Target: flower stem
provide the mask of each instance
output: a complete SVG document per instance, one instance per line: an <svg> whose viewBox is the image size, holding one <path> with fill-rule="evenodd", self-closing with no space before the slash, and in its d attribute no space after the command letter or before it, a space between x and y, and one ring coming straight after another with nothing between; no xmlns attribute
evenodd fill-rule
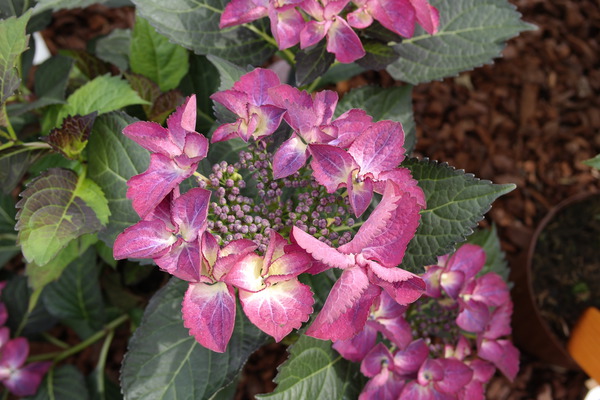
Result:
<svg viewBox="0 0 600 400"><path fill-rule="evenodd" d="M0 114L3 114L5 117L6 127L8 131L9 139L13 141L17 141L18 139L10 121L8 117L8 115L6 111L6 104L4 104L3 103L1 111L0 109Z"/></svg>
<svg viewBox="0 0 600 400"><path fill-rule="evenodd" d="M115 331L111 329L108 334L104 341L96 368L97 373L96 380L97 386L97 390L101 398L105 398L105 384L104 371L106 364L109 349L113 339Z"/></svg>
<svg viewBox="0 0 600 400"><path fill-rule="evenodd" d="M251 24L246 24L243 26L250 30L259 36L268 43L279 49L279 47L275 39L269 35L264 32L260 30L255 26ZM293 52L288 49L278 50L281 55L291 66L295 66L295 56Z"/></svg>

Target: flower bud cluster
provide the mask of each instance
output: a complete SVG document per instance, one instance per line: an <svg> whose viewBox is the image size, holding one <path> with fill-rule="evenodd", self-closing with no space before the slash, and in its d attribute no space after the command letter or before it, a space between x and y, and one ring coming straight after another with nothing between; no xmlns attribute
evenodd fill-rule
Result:
<svg viewBox="0 0 600 400"><path fill-rule="evenodd" d="M52 364L51 362L36 362L26 363L26 359L29 353L29 344L26 338L20 337L10 339L10 329L5 325L8 318L7 310L4 303L0 303L0 381L14 396L30 396L35 394L44 376ZM0 295L6 284L6 282L0 282Z"/></svg>

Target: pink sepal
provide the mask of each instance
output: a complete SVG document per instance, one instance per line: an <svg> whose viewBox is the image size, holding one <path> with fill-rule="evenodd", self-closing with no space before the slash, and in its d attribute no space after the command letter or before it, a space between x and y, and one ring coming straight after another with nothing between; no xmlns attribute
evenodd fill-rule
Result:
<svg viewBox="0 0 600 400"><path fill-rule="evenodd" d="M488 306L481 302L474 300L466 300L459 299L459 302L461 310L456 319L456 323L460 328L470 332L476 333L483 332L490 319L490 312Z"/></svg>
<svg viewBox="0 0 600 400"><path fill-rule="evenodd" d="M134 176L127 181L128 188L127 193L127 198L132 199L132 206L141 218L145 218L154 208L158 206L167 195L182 182L194 173L197 165L191 165L187 168L182 168L173 160L160 154L155 153L150 156L150 164L148 168L144 173Z"/></svg>
<svg viewBox="0 0 600 400"><path fill-rule="evenodd" d="M479 273L485 264L486 256L485 252L481 247L467 243L461 246L446 262L446 270L457 271L463 272L464 276L464 282L468 282Z"/></svg>
<svg viewBox="0 0 600 400"><path fill-rule="evenodd" d="M167 252L177 239L173 233L168 230L164 222L156 219L151 221L141 221L127 228L120 234L116 238L113 249L113 255L115 259L138 258L155 258L160 257Z"/></svg>
<svg viewBox="0 0 600 400"><path fill-rule="evenodd" d="M273 163L273 174L275 179L278 179L286 177L296 172L306 163L307 157L307 148L300 138L293 133L292 136L281 145L274 154Z"/></svg>
<svg viewBox="0 0 600 400"><path fill-rule="evenodd" d="M366 7L361 7L346 15L346 18L350 26L354 28L361 29L365 29L373 23L373 19L371 15L367 12Z"/></svg>
<svg viewBox="0 0 600 400"><path fill-rule="evenodd" d="M29 396L33 396L37 391L41 382L43 377L52 365L52 362L48 361L46 362L34 362L26 365L19 369L15 370L11 373L10 377L3 381L3 383L10 392L16 396L22 397Z"/></svg>
<svg viewBox="0 0 600 400"><path fill-rule="evenodd" d="M420 385L417 381L409 381L404 387L398 399L407 400L445 400L445 398L440 397L436 397L433 389L430 385L424 386Z"/></svg>
<svg viewBox="0 0 600 400"><path fill-rule="evenodd" d="M370 274L369 277L372 283L382 288L397 302L402 305L410 304L419 299L424 292L425 288L424 282L419 278L414 278L404 281L389 282L380 278L373 274Z"/></svg>
<svg viewBox="0 0 600 400"><path fill-rule="evenodd" d="M469 362L469 367L473 370L474 374L473 375L473 379L483 383L486 383L494 376L496 368L490 363L486 361L477 358Z"/></svg>
<svg viewBox="0 0 600 400"><path fill-rule="evenodd" d="M331 21L320 21L312 20L305 23L304 27L300 34L300 44L301 50L311 46L316 44L322 40L326 35L332 23Z"/></svg>
<svg viewBox="0 0 600 400"><path fill-rule="evenodd" d="M478 341L478 353L479 357L491 362L509 379L513 381L519 369L519 352L509 340L493 340L483 339Z"/></svg>
<svg viewBox="0 0 600 400"><path fill-rule="evenodd" d="M489 323L484 332L483 335L486 339L496 339L500 337L510 335L511 333L511 317L513 309L513 305L510 301L494 309L490 319Z"/></svg>
<svg viewBox="0 0 600 400"><path fill-rule="evenodd" d="M214 143L222 141L226 141L234 138L239 136L238 131L239 133L241 122L242 121L238 120L236 122L224 124L219 126L213 133L211 137L211 142Z"/></svg>
<svg viewBox="0 0 600 400"><path fill-rule="evenodd" d="M0 356L0 367L4 367L10 370L18 370L25 362L29 353L29 344L26 338L23 337L19 337L5 342L1 349ZM0 380L3 378L1 375Z"/></svg>
<svg viewBox="0 0 600 400"><path fill-rule="evenodd" d="M429 4L427 0L410 0L415 10L416 14L416 18L418 22L428 33L432 35L438 32L439 24L439 13L437 9Z"/></svg>
<svg viewBox="0 0 600 400"><path fill-rule="evenodd" d="M350 173L347 180L348 199L356 217L360 217L370 205L373 195L373 181L368 177L360 182L356 182L353 177L356 173Z"/></svg>
<svg viewBox="0 0 600 400"><path fill-rule="evenodd" d="M248 98L247 102L256 106L260 106L268 104L272 104L272 102L268 92L270 88L280 85L279 79L276 73L272 70L261 68L257 68L245 74L236 82L234 84L232 89L247 94Z"/></svg>
<svg viewBox="0 0 600 400"><path fill-rule="evenodd" d="M182 149L184 148L186 138L188 134L195 133L196 118L197 108L195 95L192 95L187 98L183 105L177 108L175 112L171 114L167 120L167 126L170 134L175 144Z"/></svg>
<svg viewBox="0 0 600 400"><path fill-rule="evenodd" d="M266 333L273 336L278 343L293 330L301 327L302 323L308 320L313 311L312 307L314 303L313 294L309 286L302 284L296 278L269 286L258 292L254 293L243 290L239 291L240 300L245 313L253 324Z"/></svg>
<svg viewBox="0 0 600 400"><path fill-rule="evenodd" d="M422 339L418 339L409 344L405 349L398 350L394 355L394 369L401 375L410 375L416 373L428 357L429 353L429 348Z"/></svg>
<svg viewBox="0 0 600 400"><path fill-rule="evenodd" d="M268 275L265 279L265 283L269 285L288 280L295 277L304 272L311 267L311 258L306 252L293 252L295 253L286 254L278 258L268 266Z"/></svg>
<svg viewBox="0 0 600 400"><path fill-rule="evenodd" d="M459 294L462 289L465 282L465 277L463 271L456 271L450 270L441 273L440 280L440 284L448 296L454 299L457 299Z"/></svg>
<svg viewBox="0 0 600 400"><path fill-rule="evenodd" d="M396 168L404 159L404 132L400 123L387 120L374 123L357 138L349 149L349 153L360 167L362 174L372 173L376 178L380 173Z"/></svg>
<svg viewBox="0 0 600 400"><path fill-rule="evenodd" d="M372 117L363 110L359 109L350 109L341 115L330 124L337 128L336 138L328 143L343 148L348 148L352 145L356 138L370 126L372 125Z"/></svg>
<svg viewBox="0 0 600 400"><path fill-rule="evenodd" d="M174 200L172 208L172 215L173 221L178 227L178 233L184 240L189 242L194 241L199 237L206 226L206 220L208 213L208 209L211 193L209 190L198 188L192 188L187 192Z"/></svg>
<svg viewBox="0 0 600 400"><path fill-rule="evenodd" d="M266 275L268 267L272 264L271 263L285 254L285 248L288 244L287 240L282 237L279 233L274 230L270 230L269 235L269 243L265 252L264 261L264 266L262 271L262 275Z"/></svg>
<svg viewBox="0 0 600 400"><path fill-rule="evenodd" d="M263 257L260 256L254 253L250 253L234 264L233 264L229 272L224 275L223 280L227 283L240 289L251 292L257 292L266 288L266 285L261 275L261 271L263 267Z"/></svg>
<svg viewBox="0 0 600 400"><path fill-rule="evenodd" d="M365 324L372 304L376 296L380 295L381 289L374 285L370 284L364 271L359 266L345 270L333 287L321 311L305 334L309 336L325 340L348 340L362 330Z"/></svg>
<svg viewBox="0 0 600 400"><path fill-rule="evenodd" d="M310 144L308 148L312 157L311 166L313 170L313 176L321 185L325 186L329 193L333 193L342 185L347 184L348 179L352 180L352 171L358 168L351 155L344 150L338 147L325 144Z"/></svg>
<svg viewBox="0 0 600 400"><path fill-rule="evenodd" d="M398 376L397 375L386 370L385 372L369 380L363 389L359 397L359 400L395 400L400 399L400 395L405 384L405 379Z"/></svg>
<svg viewBox="0 0 600 400"><path fill-rule="evenodd" d="M127 137L146 149L154 153L159 153L171 158L181 154L184 146L179 147L173 140L167 129L164 128L159 124L155 122L139 121L125 127L122 132Z"/></svg>
<svg viewBox="0 0 600 400"><path fill-rule="evenodd" d="M155 263L162 269L171 274L183 280L190 282L196 282L200 281L200 272L198 269L201 265L199 241L197 239L190 242L180 240L169 249L169 251L162 256L154 259Z"/></svg>
<svg viewBox="0 0 600 400"><path fill-rule="evenodd" d="M426 284L426 296L434 298L438 298L442 296L440 281L443 268L438 265L424 267L426 268L426 272L421 275Z"/></svg>
<svg viewBox="0 0 600 400"><path fill-rule="evenodd" d="M231 0L226 6L221 15L219 26L220 29L243 24L254 21L268 15L268 0L263 1L241 0Z"/></svg>
<svg viewBox="0 0 600 400"><path fill-rule="evenodd" d="M377 339L377 330L367 320L367 322L362 331L352 338L348 340L338 340L331 346L346 359L353 362L361 362L369 351L374 347Z"/></svg>
<svg viewBox="0 0 600 400"><path fill-rule="evenodd" d="M297 244L311 255L314 259L331 267L344 269L352 267L356 265L354 257L348 254L344 254L313 237L299 228L294 226L292 229L292 234L293 238Z"/></svg>
<svg viewBox="0 0 600 400"><path fill-rule="evenodd" d="M417 380L420 385L425 386L432 382L437 382L442 380L444 376L444 370L439 359L429 359L431 358L425 360L418 371Z"/></svg>
<svg viewBox="0 0 600 400"><path fill-rule="evenodd" d="M183 152L183 156L176 158L181 165L184 161L184 157L187 158L186 164L192 164L198 162L206 157L208 153L208 139L204 135L192 133L187 135Z"/></svg>
<svg viewBox="0 0 600 400"><path fill-rule="evenodd" d="M501 277L495 273L489 272L477 278L475 286L471 295L472 298L485 304L493 307L500 306L510 301L510 296L508 287L502 277Z"/></svg>
<svg viewBox="0 0 600 400"><path fill-rule="evenodd" d="M435 383L434 387L438 390L450 394L456 394L473 379L473 370L466 365L461 361L450 358L437 359L443 370L443 379Z"/></svg>
<svg viewBox="0 0 600 400"><path fill-rule="evenodd" d="M364 358L361 363L360 369L362 374L370 378L374 377L382 372L384 368L393 368L394 361L392 355L387 347L382 342L378 342L368 353Z"/></svg>
<svg viewBox="0 0 600 400"><path fill-rule="evenodd" d="M232 335L235 323L236 307L234 293L234 289L221 281L211 285L203 283L191 283L184 296L182 310L184 325L201 345L216 352L223 353Z"/></svg>
<svg viewBox="0 0 600 400"><path fill-rule="evenodd" d="M305 21L301 14L296 9L292 8L283 11L272 8L269 11L269 16L271 24L271 30L280 50L283 50L298 44L300 40L300 32L304 29Z"/></svg>
<svg viewBox="0 0 600 400"><path fill-rule="evenodd" d="M418 182L412 178L410 171L406 168L399 167L380 173L378 177L378 181L375 181L375 186L374 190L378 193L382 193L384 192L387 180L391 180L397 185L399 190L408 194L416 199L417 203L422 209L426 209L426 202L425 195L422 189L418 186Z"/></svg>
<svg viewBox="0 0 600 400"><path fill-rule="evenodd" d="M366 53L358 36L343 18L339 17L335 17L333 22L327 32L327 51L331 53L335 54L337 60L342 63L351 63L363 57Z"/></svg>
<svg viewBox="0 0 600 400"><path fill-rule="evenodd" d="M410 0L372 0L368 2L368 8L372 16L386 28L404 37L409 38L413 36L416 14Z"/></svg>

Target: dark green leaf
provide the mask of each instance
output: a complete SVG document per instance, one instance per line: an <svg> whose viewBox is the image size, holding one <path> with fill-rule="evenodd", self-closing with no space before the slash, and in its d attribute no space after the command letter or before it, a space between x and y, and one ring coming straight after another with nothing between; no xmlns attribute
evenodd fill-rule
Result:
<svg viewBox="0 0 600 400"><path fill-rule="evenodd" d="M391 120L401 122L405 133L405 141L404 148L407 149L407 154L410 154L415 144L415 125L412 112L412 87L408 86L385 88L372 86L365 87L354 89L343 96L336 109L336 117L353 108L359 108L365 110L368 114L372 116L374 121L387 120Z"/></svg>
<svg viewBox="0 0 600 400"><path fill-rule="evenodd" d="M182 95L178 90L168 90L170 91L161 94L156 98L149 112L148 116L149 120L162 124L172 112L174 112L177 107L184 103L185 99Z"/></svg>
<svg viewBox="0 0 600 400"><path fill-rule="evenodd" d="M12 197L8 195L0 194L0 268L14 256L20 252L20 247L16 245L17 234L14 229L16 209L15 208L15 203Z"/></svg>
<svg viewBox="0 0 600 400"><path fill-rule="evenodd" d="M258 399L279 399L283 400L304 399L354 399L358 397L364 380L359 372L359 363L352 363L342 358L331 346L331 342L316 339L303 335L296 343L288 348L289 356L288 360L278 368L278 373L274 381L279 384L273 393L257 396Z"/></svg>
<svg viewBox="0 0 600 400"><path fill-rule="evenodd" d="M42 140L48 143L56 151L60 153L67 158L73 160L77 160L87 143L94 121L98 113L94 112L90 114L82 116L78 115L74 116L68 116L64 119L60 128L53 129L48 136L43 137Z"/></svg>
<svg viewBox="0 0 600 400"><path fill-rule="evenodd" d="M95 4L99 3L103 3L108 0L37 0L37 4L33 9L33 13L36 14L49 10L56 11L63 9L82 8Z"/></svg>
<svg viewBox="0 0 600 400"><path fill-rule="evenodd" d="M324 74L335 60L335 55L327 51L325 41L322 41L308 49L300 50L296 55L296 84L299 86L305 85L310 83L320 76Z"/></svg>
<svg viewBox="0 0 600 400"><path fill-rule="evenodd" d="M439 9L440 23L439 31L434 35L430 35L417 25L413 38L406 39L394 47L399 56L398 60L387 67L387 71L396 79L415 84L457 75L461 71L469 70L491 62L493 58L499 56L507 40L526 30L536 29L533 25L521 21L521 15L515 11L515 6L505 0L487 0L483 2L479 0L432 0L431 4Z"/></svg>
<svg viewBox="0 0 600 400"><path fill-rule="evenodd" d="M170 42L168 38L157 33L155 29L143 18L138 15L136 21L132 34L132 39L130 45L130 62L132 71L145 76L157 83L162 92L176 88L189 69L188 54L187 49Z"/></svg>
<svg viewBox="0 0 600 400"><path fill-rule="evenodd" d="M275 52L276 48L262 39L245 27L235 27L220 29L219 22L221 14L228 0L172 0L168 2L168 7L163 0L134 0L137 12L154 26L158 32L166 36L169 40L193 51L198 54L208 55L209 54L229 60L237 64L244 65L248 64L261 65ZM262 31L267 31L268 23L264 20L253 23Z"/></svg>
<svg viewBox="0 0 600 400"><path fill-rule="evenodd" d="M231 88L235 82L239 80L242 75L246 74L249 71L231 62L213 55L208 55L207 58L216 68L218 72L220 81L218 88L219 91L227 90Z"/></svg>
<svg viewBox="0 0 600 400"><path fill-rule="evenodd" d="M10 17L17 16L17 17L21 15L27 11L30 2L26 0L2 0L0 3L0 19L6 19Z"/></svg>
<svg viewBox="0 0 600 400"><path fill-rule="evenodd" d="M343 64L344 63L339 63L333 65L321 78L318 83L320 87L348 80L353 77L366 71L364 68L355 63Z"/></svg>
<svg viewBox="0 0 600 400"><path fill-rule="evenodd" d="M495 223L490 229L482 229L478 230L468 238L468 243L476 244L482 247L486 254L486 261L480 275L489 272L493 272L498 274L506 281L508 281L510 270L506 261L504 251L502 251Z"/></svg>
<svg viewBox="0 0 600 400"><path fill-rule="evenodd" d="M2 191L7 194L11 192L21 180L22 177L30 166L43 155L48 153L48 149L42 149L28 146L18 145L0 151L0 182L2 182Z"/></svg>
<svg viewBox="0 0 600 400"><path fill-rule="evenodd" d="M33 262L42 267L51 260L74 239L88 233L94 233L103 228L108 220L109 212L107 202L98 186L91 180L78 176L71 170L53 168L48 170L29 184L27 188L19 195L23 198L16 205L19 210L17 214L18 221L15 227L19 232L18 238L24 256L29 262Z"/></svg>
<svg viewBox="0 0 600 400"><path fill-rule="evenodd" d="M67 56L75 60L75 66L87 79L91 80L97 77L110 73L110 68L109 64L94 55L82 50L61 50L60 54Z"/></svg>
<svg viewBox="0 0 600 400"><path fill-rule="evenodd" d="M119 386L115 383L106 375L104 371L98 371L96 368L86 379L87 385L89 389L91 400L122 400L123 398ZM103 374L101 381L104 383L102 388L99 383L100 379L99 374Z"/></svg>
<svg viewBox="0 0 600 400"><path fill-rule="evenodd" d="M1 299L7 308L8 316L7 325L13 333L15 332L22 322L27 313L31 291L28 287L27 280L24 276L16 276L8 280L6 287L2 290ZM40 301L28 316L22 334L27 336L42 332L50 328L56 323L56 319L52 315L51 316Z"/></svg>
<svg viewBox="0 0 600 400"><path fill-rule="evenodd" d="M172 278L170 282L152 298L146 310L141 324L130 341L129 350L124 359L121 378L122 390L128 400L148 400L152 399L171 400L192 399L196 400L207 399L227 385L235 378L252 352L265 343L266 335L253 326L245 317L239 306L236 316L236 323L232 338L225 353L215 353L199 345L183 325L181 317L181 304L184 293L188 286L187 282Z"/></svg>
<svg viewBox="0 0 600 400"><path fill-rule="evenodd" d="M131 206L131 200L126 198L127 186L126 182L133 176L142 172L149 166L149 152L121 133L124 127L134 122L133 118L123 113L111 113L100 117L96 120L88 146L89 151L88 158L88 176L98 184L105 194L111 214L108 224L105 229L99 233L99 238L112 248L116 236L126 228L137 222L139 218Z"/></svg>
<svg viewBox="0 0 600 400"><path fill-rule="evenodd" d="M137 92L140 97L149 104L143 104L142 107L147 117L151 114L152 106L158 97L161 95L161 91L157 84L147 77L143 75L139 74L129 73L125 73L124 75L133 89Z"/></svg>
<svg viewBox="0 0 600 400"><path fill-rule="evenodd" d="M31 14L30 12L18 18L12 17L4 20L0 20L0 107L2 107L7 100L19 86L21 79L18 68L21 54L27 49L29 35L25 35L25 29Z"/></svg>
<svg viewBox="0 0 600 400"><path fill-rule="evenodd" d="M425 194L427 203L427 209L422 211L420 224L415 236L410 242L402 264L403 268L415 272L421 272L424 266L436 263L437 257L454 251L456 243L465 241L466 237L473 233L473 229L490 208L493 201L500 196L509 192L515 188L514 184L497 185L485 180L481 180L461 170L457 170L444 163L440 164L434 161L410 159L404 162L403 166L409 168Z"/></svg>
<svg viewBox="0 0 600 400"><path fill-rule="evenodd" d="M384 69L398 58L398 55L393 48L382 42L374 40L363 40L363 46L366 52L366 55L360 59L356 61L357 64L368 70L380 70Z"/></svg>
<svg viewBox="0 0 600 400"><path fill-rule="evenodd" d="M67 266L57 281L48 285L44 291L42 296L45 306L49 313L67 323L76 322L77 331L81 338L86 338L102 327L105 321L103 301L98 278L100 269L96 261L96 251L91 247L78 258Z"/></svg>
<svg viewBox="0 0 600 400"><path fill-rule="evenodd" d="M64 103L67 85L70 72L74 63L73 59L68 57L57 55L47 60L39 66L35 73L35 93L39 99L47 99L47 104L51 104Z"/></svg>
<svg viewBox="0 0 600 400"><path fill-rule="evenodd" d="M131 30L127 29L114 29L111 33L97 40L95 47L95 55L100 59L106 62L116 65L121 71L125 71L129 69L129 50L131 38Z"/></svg>
<svg viewBox="0 0 600 400"><path fill-rule="evenodd" d="M85 383L85 378L75 366L69 365L64 365L49 372L43 380L36 395L26 398L26 400L90 400L90 396Z"/></svg>

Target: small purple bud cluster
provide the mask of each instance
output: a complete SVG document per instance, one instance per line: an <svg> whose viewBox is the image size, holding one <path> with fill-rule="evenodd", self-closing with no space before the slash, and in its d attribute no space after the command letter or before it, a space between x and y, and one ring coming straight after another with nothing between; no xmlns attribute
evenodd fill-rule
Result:
<svg viewBox="0 0 600 400"><path fill-rule="evenodd" d="M234 240L245 238L254 241L258 246L258 252L264 252L269 242L269 231L272 229L280 233L290 231L292 227L296 226L331 246L343 245L352 239L355 222L348 210L350 206L347 199L336 193L330 194L307 173L302 170L282 179L275 179L272 170L272 154L267 151L267 143L256 142L249 145L248 150L239 152L239 161L233 164L223 161L212 166L212 172L206 180L199 180L200 187L214 189L207 226L221 244L225 245ZM243 195L247 180L255 183L258 201ZM251 179L242 177L243 170L248 171ZM289 191L295 191L294 196L289 196Z"/></svg>
<svg viewBox="0 0 600 400"><path fill-rule="evenodd" d="M460 331L456 323L456 319L459 313L459 309L456 303L446 304L438 299L424 296L411 305L408 313L407 320L411 325L413 337L424 339L430 350L431 354L437 357L442 357L444 354L444 345L458 342Z"/></svg>

